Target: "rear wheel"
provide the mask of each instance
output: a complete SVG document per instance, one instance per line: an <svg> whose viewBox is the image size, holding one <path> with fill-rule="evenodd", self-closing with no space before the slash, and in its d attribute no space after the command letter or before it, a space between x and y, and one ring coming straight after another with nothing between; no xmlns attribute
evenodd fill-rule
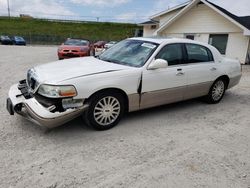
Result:
<svg viewBox="0 0 250 188"><path fill-rule="evenodd" d="M206 101L211 104L215 104L220 102L222 99L224 95L226 88L226 83L223 79L219 79L215 81L210 89L209 93L206 97Z"/></svg>
<svg viewBox="0 0 250 188"><path fill-rule="evenodd" d="M124 113L124 100L122 96L118 93L104 92L105 93L101 93L94 96L90 99L90 105L87 111L85 112L84 117L85 121L87 124L95 129L100 130L107 130L113 127L118 124Z"/></svg>

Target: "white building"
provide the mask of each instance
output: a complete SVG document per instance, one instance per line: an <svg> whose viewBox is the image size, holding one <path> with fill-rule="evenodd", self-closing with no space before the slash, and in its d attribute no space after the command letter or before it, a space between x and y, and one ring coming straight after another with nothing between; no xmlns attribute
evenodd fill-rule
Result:
<svg viewBox="0 0 250 188"><path fill-rule="evenodd" d="M250 59L250 16L239 17L216 5L206 0L194 0L180 5L157 14L150 17L150 21L138 24L144 26L143 33L144 37L153 36L187 38L208 43L216 47L221 53L226 55L227 57L239 59L243 63L249 63Z"/></svg>

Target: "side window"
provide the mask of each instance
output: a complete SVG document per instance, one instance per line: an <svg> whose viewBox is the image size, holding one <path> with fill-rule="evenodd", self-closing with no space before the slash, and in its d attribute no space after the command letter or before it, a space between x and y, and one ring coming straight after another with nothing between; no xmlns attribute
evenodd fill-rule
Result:
<svg viewBox="0 0 250 188"><path fill-rule="evenodd" d="M169 44L162 48L155 58L158 59L163 59L168 61L169 66L174 65L180 64L184 63L183 58L182 49L182 45L180 44Z"/></svg>
<svg viewBox="0 0 250 188"><path fill-rule="evenodd" d="M195 44L186 44L186 48L187 52L188 63L195 63L208 62L213 61L213 57L211 52L210 51L210 50L203 46Z"/></svg>

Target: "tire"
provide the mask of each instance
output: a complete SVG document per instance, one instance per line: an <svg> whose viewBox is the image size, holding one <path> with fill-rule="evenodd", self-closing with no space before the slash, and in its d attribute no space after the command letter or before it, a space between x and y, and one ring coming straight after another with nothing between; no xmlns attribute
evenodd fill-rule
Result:
<svg viewBox="0 0 250 188"><path fill-rule="evenodd" d="M124 114L125 105L124 104L124 99L122 95L116 92L102 92L104 93L99 93L90 98L89 104L90 104L89 108L88 109L84 114L84 119L88 126L89 126L97 130L107 130L112 128L118 124Z"/></svg>
<svg viewBox="0 0 250 188"><path fill-rule="evenodd" d="M225 93L225 92L227 85L226 81L222 79L217 79L213 84L210 89L209 93L205 98L206 102L210 104L215 104L219 103L222 99Z"/></svg>

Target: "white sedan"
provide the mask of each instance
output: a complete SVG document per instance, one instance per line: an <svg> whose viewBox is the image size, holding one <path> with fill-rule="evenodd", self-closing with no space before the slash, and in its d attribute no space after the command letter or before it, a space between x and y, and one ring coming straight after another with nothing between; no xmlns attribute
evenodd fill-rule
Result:
<svg viewBox="0 0 250 188"><path fill-rule="evenodd" d="M51 128L61 125L80 115L84 117L86 123L96 129L101 130L105 130L117 125L125 113L190 99L200 97L204 97L208 103L218 103L223 97L226 90L231 88L239 83L241 76L241 66L239 61L225 58L213 47L209 45L185 39L164 39L142 38L131 38L117 43L115 47L107 50L97 57L88 57L72 59L54 62L38 66L29 70L27 74L27 79L21 81L10 88L9 95L7 102L7 108L10 114L18 113L38 124L44 126Z"/></svg>

